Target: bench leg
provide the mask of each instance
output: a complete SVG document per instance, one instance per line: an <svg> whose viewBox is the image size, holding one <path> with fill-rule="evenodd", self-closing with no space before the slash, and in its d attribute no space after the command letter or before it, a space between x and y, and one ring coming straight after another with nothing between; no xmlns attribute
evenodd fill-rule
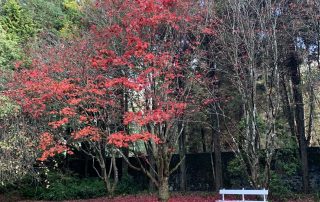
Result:
<svg viewBox="0 0 320 202"><path fill-rule="evenodd" d="M244 194L242 194L242 201L245 201L244 196ZM244 190L244 189L245 188L241 189Z"/></svg>

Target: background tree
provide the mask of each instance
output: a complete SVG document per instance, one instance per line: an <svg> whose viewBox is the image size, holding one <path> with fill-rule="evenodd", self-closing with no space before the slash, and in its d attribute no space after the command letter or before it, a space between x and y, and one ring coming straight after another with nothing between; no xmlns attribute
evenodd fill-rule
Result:
<svg viewBox="0 0 320 202"><path fill-rule="evenodd" d="M231 89L238 92L234 98L238 97L240 106L239 111L234 114L230 114L225 111L223 117L225 121L230 122L233 116L237 121L241 121L242 126L231 129L228 125L226 129L229 137L229 142L245 167L253 187L267 187L268 183L271 160L274 152L274 139L278 133L276 122L279 118L280 101L279 86L279 75L276 30L277 24L277 16L273 14L273 3L270 1L261 2L257 1L228 1L219 3L218 10L218 14L221 21L220 25L217 29L217 39L215 43L217 47L220 47L220 51L216 51L217 58L216 63L218 71L222 72L223 81L233 86ZM260 119L264 120L265 124L263 127L260 123ZM261 165L261 158L264 159L265 165ZM234 117L237 113L240 116Z"/></svg>

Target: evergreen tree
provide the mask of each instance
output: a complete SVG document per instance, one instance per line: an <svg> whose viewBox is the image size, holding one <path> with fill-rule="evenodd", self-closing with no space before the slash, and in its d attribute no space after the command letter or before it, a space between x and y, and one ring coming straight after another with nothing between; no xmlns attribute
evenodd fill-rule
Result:
<svg viewBox="0 0 320 202"><path fill-rule="evenodd" d="M2 7L0 19L0 23L3 27L4 30L9 34L13 34L17 36L19 40L23 41L35 35L37 28L36 24L33 21L31 16L27 11L22 8L17 0L7 0L3 5Z"/></svg>
<svg viewBox="0 0 320 202"><path fill-rule="evenodd" d="M0 70L6 70L10 68L11 65L12 67L12 61L17 60L21 58L21 51L18 45L18 41L16 36L13 34L8 34L3 28L0 23Z"/></svg>

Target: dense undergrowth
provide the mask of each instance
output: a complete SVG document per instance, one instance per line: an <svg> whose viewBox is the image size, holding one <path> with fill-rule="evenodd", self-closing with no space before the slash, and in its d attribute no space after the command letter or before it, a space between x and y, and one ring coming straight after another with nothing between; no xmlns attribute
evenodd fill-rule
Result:
<svg viewBox="0 0 320 202"><path fill-rule="evenodd" d="M0 187L0 193L7 195L7 197L17 195L24 199L43 200L59 200L86 199L107 196L107 192L103 183L101 179L92 177L88 178L81 178L74 174L70 173L52 172L48 172L46 175L35 178L30 176L25 178L17 184L13 184L4 187ZM115 196L120 195L137 194L143 191L142 187L134 181L131 176L127 176L122 178L115 192Z"/></svg>

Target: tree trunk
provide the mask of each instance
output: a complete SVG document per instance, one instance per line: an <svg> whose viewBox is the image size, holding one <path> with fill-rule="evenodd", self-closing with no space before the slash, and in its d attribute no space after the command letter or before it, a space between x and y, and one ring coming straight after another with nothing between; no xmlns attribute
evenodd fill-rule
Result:
<svg viewBox="0 0 320 202"><path fill-rule="evenodd" d="M202 144L202 150L204 153L207 152L206 147L205 130L202 126L201 130Z"/></svg>
<svg viewBox="0 0 320 202"><path fill-rule="evenodd" d="M119 180L118 172L118 168L117 168L115 155L113 154L111 161L112 165L112 168L114 176L113 183L111 189L111 191L112 197L114 193Z"/></svg>
<svg viewBox="0 0 320 202"><path fill-rule="evenodd" d="M126 159L122 158L122 168L121 173L122 171L122 177L128 176L128 163L124 160ZM129 159L129 152L128 148L122 148L123 153L125 156L125 158Z"/></svg>
<svg viewBox="0 0 320 202"><path fill-rule="evenodd" d="M305 193L308 193L309 189L308 163L307 148L308 146L305 134L304 110L303 95L302 97L301 86L301 80L299 68L299 62L296 55L293 54L289 56L288 61L288 67L290 68L292 85L293 95L295 106L295 117L297 133L299 144L300 153L301 161L301 166L303 181L303 189Z"/></svg>
<svg viewBox="0 0 320 202"><path fill-rule="evenodd" d="M219 102L217 102L212 105L211 104L210 111L211 115L210 115L212 130L212 150L214 153L214 163L212 162L214 178L214 188L217 192L222 186L222 163L221 159L220 126L220 119L219 115L220 111L220 106ZM219 98L220 96L219 91L220 85L218 81L217 83L217 64L208 60L208 64L210 68L210 73L207 75L212 78L212 82L210 88L211 88L211 92L214 98ZM213 160L211 156L211 161ZM212 58L214 57L209 57Z"/></svg>
<svg viewBox="0 0 320 202"><path fill-rule="evenodd" d="M104 182L106 190L106 192L109 194L107 195L112 197L112 193L110 193L111 187L111 185L108 179L106 178L104 178Z"/></svg>
<svg viewBox="0 0 320 202"><path fill-rule="evenodd" d="M212 139L214 155L214 175L215 173L214 180L214 184L215 186L214 188L217 192L222 186L222 167L221 152L220 133L220 127L218 111L217 106L216 108L217 103L216 103L214 108L215 108L212 113L216 113L211 115L213 129L212 130Z"/></svg>
<svg viewBox="0 0 320 202"><path fill-rule="evenodd" d="M214 167L215 173L215 190L218 191L222 186L222 168L221 153L220 138L218 133L214 133L213 135L214 153Z"/></svg>
<svg viewBox="0 0 320 202"><path fill-rule="evenodd" d="M111 184L107 173L107 169L105 163L104 163L100 165L101 169L101 175L103 179L104 184L106 189L106 191L108 194L108 195L112 197L113 193L109 193L111 192Z"/></svg>
<svg viewBox="0 0 320 202"><path fill-rule="evenodd" d="M286 84L286 80L284 75L281 76L282 92L282 98L284 114L285 114L289 124L290 129L292 136L293 137L297 137L296 132L294 121L294 113L291 107L289 97L287 88Z"/></svg>
<svg viewBox="0 0 320 202"><path fill-rule="evenodd" d="M85 155L85 163L84 167L85 165L84 170L84 175L86 179L88 176L88 171L89 157L86 153Z"/></svg>
<svg viewBox="0 0 320 202"><path fill-rule="evenodd" d="M185 159L181 162L180 167L180 191L186 191L186 162L185 157L186 153L185 142L185 134L184 130L183 130L180 137L179 138L179 154L180 160L183 159ZM182 124L179 124L179 128L178 130L179 132L182 128Z"/></svg>
<svg viewBox="0 0 320 202"><path fill-rule="evenodd" d="M307 147L306 140L301 138L299 142L300 142L300 152L302 168L303 180L303 189L304 193L308 193L309 191L309 179L308 166L308 162Z"/></svg>
<svg viewBox="0 0 320 202"><path fill-rule="evenodd" d="M295 111L296 113L296 121L298 136L300 151L303 179L303 189L305 193L308 193L309 189L309 181L308 166L307 145L307 141L305 135L304 113L303 102L302 93L301 95L301 90L293 86L294 90L294 94L296 107Z"/></svg>
<svg viewBox="0 0 320 202"><path fill-rule="evenodd" d="M159 191L158 192L160 202L161 201L168 201L170 196L169 187L169 181L168 183L169 178L167 177L162 177L164 178L160 179L159 184L159 189L158 187Z"/></svg>
<svg viewBox="0 0 320 202"><path fill-rule="evenodd" d="M150 163L150 167L149 170L151 176L153 176L151 177L155 179L156 177L155 173L151 170L156 170L156 162L153 155L152 156L152 151L148 151L150 150L146 151L148 152L148 159ZM149 182L149 190L150 192L154 192L156 191L156 187L152 179L150 177Z"/></svg>
<svg viewBox="0 0 320 202"><path fill-rule="evenodd" d="M100 177L104 182L106 189L107 192L109 197L113 197L116 186L118 182L118 169L116 164L115 153L112 153L112 156L110 160L110 164L108 166L107 161L107 159L105 151L105 145L106 145L104 141L102 141L100 145L100 150L98 151L99 155L98 159L97 157L100 167ZM113 183L111 180L111 173L113 173L114 178L113 179Z"/></svg>
<svg viewBox="0 0 320 202"><path fill-rule="evenodd" d="M122 101L121 105L123 110L123 114L124 114L129 111L128 108L128 95L126 91L124 89L122 93L123 97L121 100ZM127 162L126 162L124 158L122 160L122 167L121 169L122 173L122 177L124 176L128 176L128 167L129 167ZM126 158L128 159L129 157L129 149L127 148L122 148L122 151ZM129 130L128 126L121 126L123 130L129 134ZM121 123L123 123L123 119L122 117Z"/></svg>

